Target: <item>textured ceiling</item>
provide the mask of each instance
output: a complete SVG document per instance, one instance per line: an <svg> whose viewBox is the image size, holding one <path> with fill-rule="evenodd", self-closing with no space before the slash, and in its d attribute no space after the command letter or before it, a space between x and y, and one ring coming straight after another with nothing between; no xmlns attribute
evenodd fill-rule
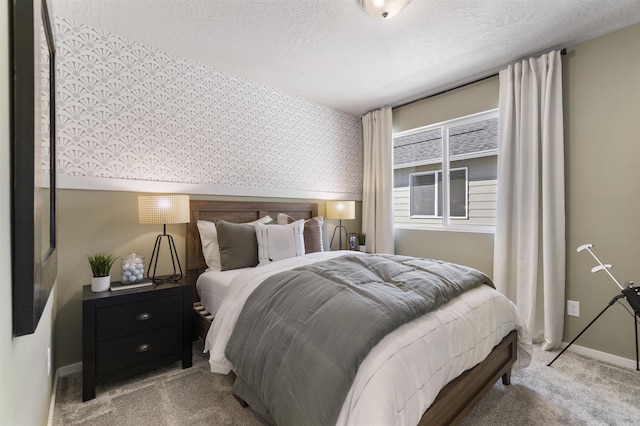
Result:
<svg viewBox="0 0 640 426"><path fill-rule="evenodd" d="M426 94L486 75L511 62L555 48L566 46L640 22L640 2L636 0L413 0L398 16L388 20L375 19L361 9L358 0L53 0L54 14L116 34L194 61L358 115L382 106L392 106L422 97Z"/></svg>

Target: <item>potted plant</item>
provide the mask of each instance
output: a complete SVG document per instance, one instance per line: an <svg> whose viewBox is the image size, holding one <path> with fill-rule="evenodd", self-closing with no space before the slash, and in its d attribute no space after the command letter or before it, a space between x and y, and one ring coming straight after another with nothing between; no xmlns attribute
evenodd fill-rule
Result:
<svg viewBox="0 0 640 426"><path fill-rule="evenodd" d="M364 233L362 233L358 235L359 249L362 252L366 252L366 237Z"/></svg>
<svg viewBox="0 0 640 426"><path fill-rule="evenodd" d="M108 290L110 286L110 270L116 259L112 254L99 253L92 256L88 256L89 263L92 271L93 276L91 282L91 292L99 292Z"/></svg>

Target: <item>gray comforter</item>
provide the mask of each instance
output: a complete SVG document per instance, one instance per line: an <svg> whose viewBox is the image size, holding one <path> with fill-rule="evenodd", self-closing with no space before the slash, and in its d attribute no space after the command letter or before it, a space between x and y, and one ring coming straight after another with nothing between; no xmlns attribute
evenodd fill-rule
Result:
<svg viewBox="0 0 640 426"><path fill-rule="evenodd" d="M464 292L481 284L494 286L486 275L472 268L439 261L387 255L346 255L335 259L280 273L267 279L249 297L241 313L225 352L227 358L231 361L238 376L233 392L279 425L331 425L335 423L362 360L383 337L400 326L439 307Z"/></svg>

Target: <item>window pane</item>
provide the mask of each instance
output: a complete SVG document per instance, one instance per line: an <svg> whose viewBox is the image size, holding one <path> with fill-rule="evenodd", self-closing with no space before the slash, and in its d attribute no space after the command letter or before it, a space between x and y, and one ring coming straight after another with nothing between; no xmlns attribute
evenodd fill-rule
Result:
<svg viewBox="0 0 640 426"><path fill-rule="evenodd" d="M437 174L438 179L437 194L437 205L438 217L442 217L443 213L443 190L442 179L443 175L441 171L438 171Z"/></svg>
<svg viewBox="0 0 640 426"><path fill-rule="evenodd" d="M411 216L433 216L435 211L435 194L436 190L435 185L435 174L433 173L426 174L412 175L411 178L411 191L410 195L411 205Z"/></svg>
<svg viewBox="0 0 640 426"><path fill-rule="evenodd" d="M467 169L450 170L450 217L454 217L463 218L467 217Z"/></svg>
<svg viewBox="0 0 640 426"><path fill-rule="evenodd" d="M409 168L395 169L394 172L394 178L393 187L398 188L409 187L410 177L411 174L417 171L415 167L407 167Z"/></svg>
<svg viewBox="0 0 640 426"><path fill-rule="evenodd" d="M393 139L393 162L394 166L419 162L425 164L437 162L441 162L442 158L442 129L439 128L397 138Z"/></svg>
<svg viewBox="0 0 640 426"><path fill-rule="evenodd" d="M469 156L476 157L478 153L496 151L498 148L498 118L491 118L493 119L484 120L453 127L449 129L449 151L450 159L454 160L458 157L462 156L469 157Z"/></svg>

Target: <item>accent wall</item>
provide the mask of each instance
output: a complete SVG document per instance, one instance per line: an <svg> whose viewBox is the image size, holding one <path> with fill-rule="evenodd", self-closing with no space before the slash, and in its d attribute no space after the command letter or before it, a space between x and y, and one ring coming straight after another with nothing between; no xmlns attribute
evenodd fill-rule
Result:
<svg viewBox="0 0 640 426"><path fill-rule="evenodd" d="M57 62L58 110L58 171L61 187L88 188L97 177L109 189L109 180L164 182L196 185L196 192L205 194L291 196L334 198L360 198L362 190L362 135L360 118L241 78L237 76L190 61L98 29L56 17L58 56Z"/></svg>

